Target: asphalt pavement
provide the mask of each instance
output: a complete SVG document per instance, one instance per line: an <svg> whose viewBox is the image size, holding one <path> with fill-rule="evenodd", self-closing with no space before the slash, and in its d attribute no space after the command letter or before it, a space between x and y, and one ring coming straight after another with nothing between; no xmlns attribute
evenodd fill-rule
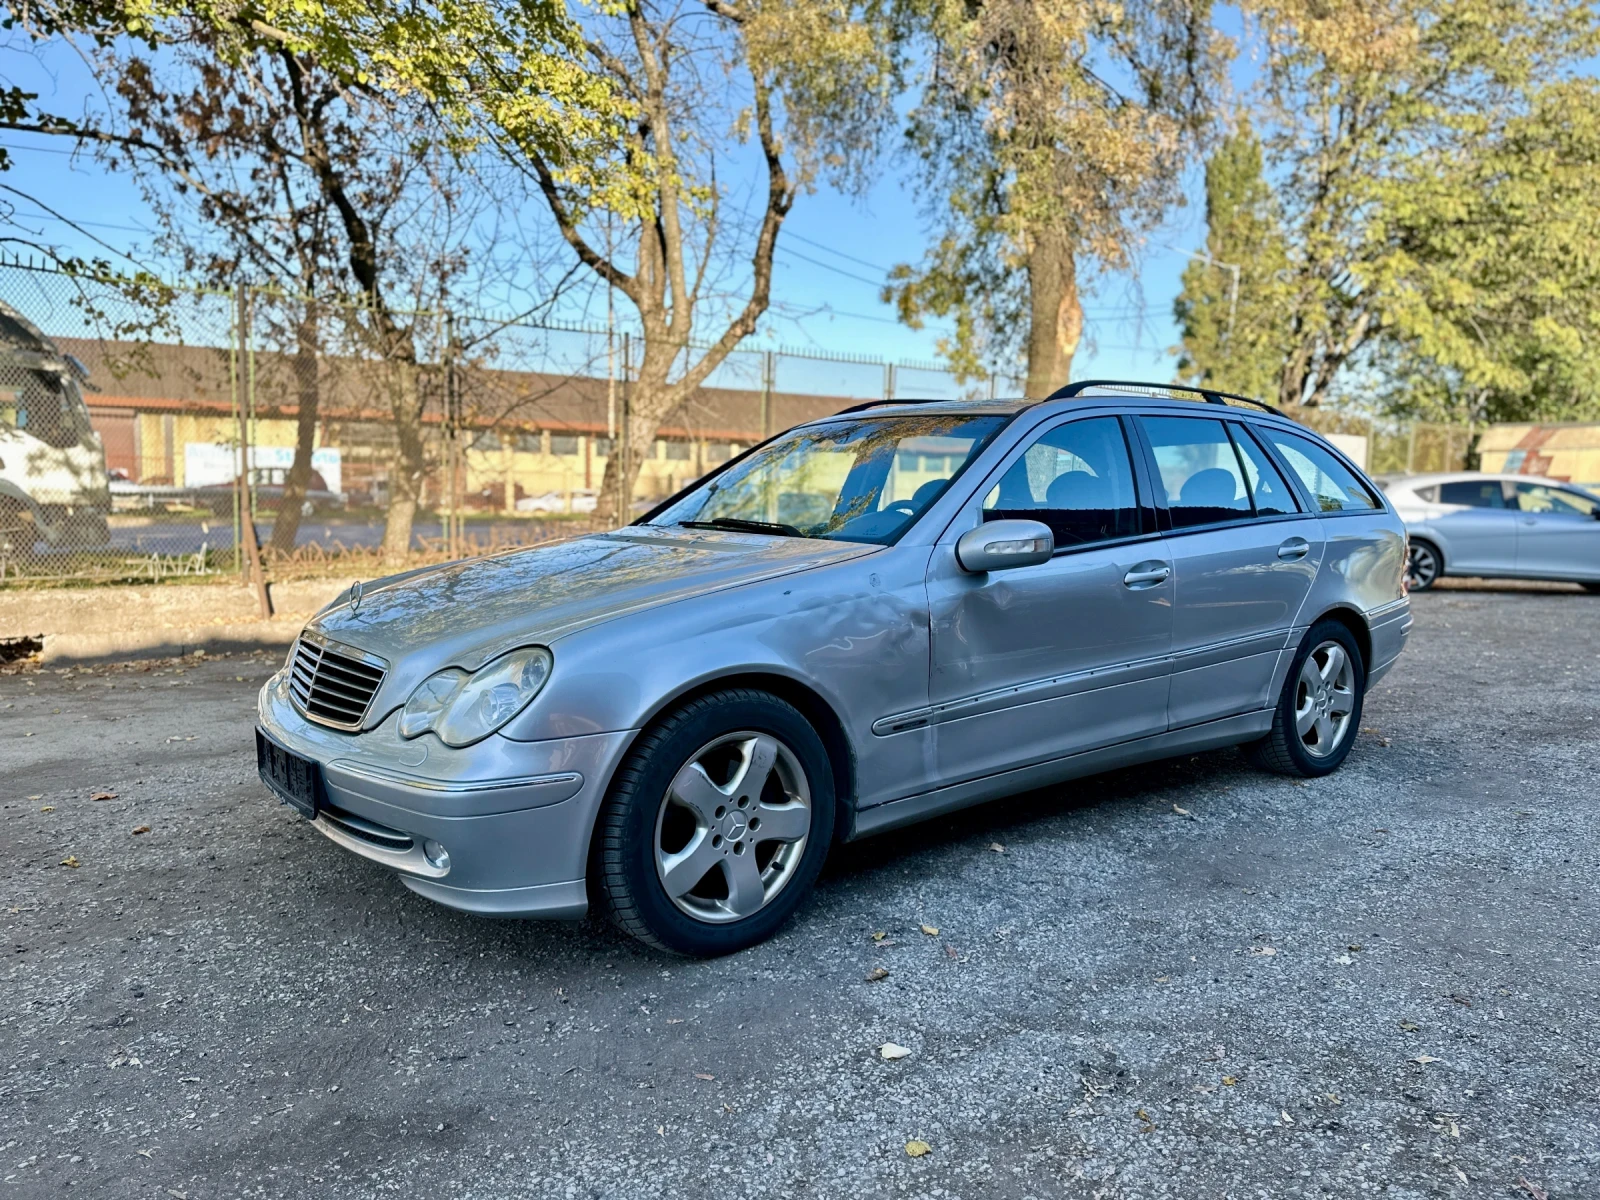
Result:
<svg viewBox="0 0 1600 1200"><path fill-rule="evenodd" d="M1600 1197L1600 811L1595 804L1600 748L1600 595L1482 588L1420 595L1409 654L1372 695L1353 756L1335 777L1305 783L1254 773L1233 750L1135 768L1002 802L836 851L813 899L773 942L718 962L665 959L601 925L494 922L437 908L316 834L254 779L253 694L278 662L261 655L61 671L0 668L0 1114L0 1197L864 1197Z"/></svg>

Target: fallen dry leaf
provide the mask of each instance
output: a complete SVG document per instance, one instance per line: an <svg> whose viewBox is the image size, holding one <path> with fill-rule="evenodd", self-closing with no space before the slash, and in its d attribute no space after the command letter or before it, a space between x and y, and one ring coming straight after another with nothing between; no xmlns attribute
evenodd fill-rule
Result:
<svg viewBox="0 0 1600 1200"><path fill-rule="evenodd" d="M878 982L888 977L890 973L887 969L880 966L874 968L865 975L865 981L870 982Z"/></svg>
<svg viewBox="0 0 1600 1200"><path fill-rule="evenodd" d="M878 931L871 934L871 939L876 942L882 942L887 937L887 933L884 931Z"/></svg>
<svg viewBox="0 0 1600 1200"><path fill-rule="evenodd" d="M948 958L954 959L958 959L958 953L952 944L946 943L944 948Z"/></svg>
<svg viewBox="0 0 1600 1200"><path fill-rule="evenodd" d="M922 933L929 936L937 936L939 933L939 927L923 924L919 927Z"/></svg>
<svg viewBox="0 0 1600 1200"><path fill-rule="evenodd" d="M893 1061L907 1057L912 1053L909 1049L894 1043L889 1042L882 1045L879 1051L880 1055L884 1060Z"/></svg>
<svg viewBox="0 0 1600 1200"><path fill-rule="evenodd" d="M1252 955L1259 956L1273 956L1277 954L1276 948L1269 946L1252 946L1251 951Z"/></svg>
<svg viewBox="0 0 1600 1200"><path fill-rule="evenodd" d="M697 1072L693 1074L695 1078L704 1081L714 1081L715 1078L713 1074Z"/></svg>
<svg viewBox="0 0 1600 1200"><path fill-rule="evenodd" d="M1222 1076L1222 1082L1224 1086L1233 1087L1238 1082L1236 1077L1229 1075Z"/></svg>
<svg viewBox="0 0 1600 1200"><path fill-rule="evenodd" d="M1174 803L1172 805L1172 811L1177 815L1188 818L1193 819L1193 815L1191 811Z"/></svg>
<svg viewBox="0 0 1600 1200"><path fill-rule="evenodd" d="M1348 954L1344 954L1336 957L1333 961L1337 964L1345 966L1353 965L1355 960Z"/></svg>
<svg viewBox="0 0 1600 1200"><path fill-rule="evenodd" d="M1418 1032L1421 1027L1416 1023L1409 1020L1403 1020L1399 1022L1399 1027L1405 1032L1411 1033Z"/></svg>
<svg viewBox="0 0 1600 1200"><path fill-rule="evenodd" d="M111 791L98 791L93 793L90 798L93 801L106 801L118 798L118 794Z"/></svg>
<svg viewBox="0 0 1600 1200"><path fill-rule="evenodd" d="M132 831L132 835L136 836L150 832L150 827L147 825L141 825L136 827Z"/></svg>
<svg viewBox="0 0 1600 1200"><path fill-rule="evenodd" d="M42 799L42 794L37 794L35 795L31 795L26 798L31 801L36 801Z"/></svg>
<svg viewBox="0 0 1600 1200"><path fill-rule="evenodd" d="M1002 854L1006 852L1004 845L997 843L989 843L988 850Z"/></svg>
<svg viewBox="0 0 1600 1200"><path fill-rule="evenodd" d="M75 855L70 855L61 861L60 865L71 868L77 868L81 865Z"/></svg>
<svg viewBox="0 0 1600 1200"><path fill-rule="evenodd" d="M1548 1192L1543 1187L1528 1180L1524 1177L1519 1177L1517 1186L1525 1190L1536 1200L1549 1200Z"/></svg>
<svg viewBox="0 0 1600 1200"><path fill-rule="evenodd" d="M55 806L42 806L40 810L41 813L47 813L55 811Z"/></svg>
<svg viewBox="0 0 1600 1200"><path fill-rule="evenodd" d="M1426 1065L1440 1060L1434 1056L1425 1054L1421 1054L1414 1057L1409 1061L1422 1065Z"/></svg>
<svg viewBox="0 0 1600 1200"><path fill-rule="evenodd" d="M1349 943L1346 949L1351 952L1359 952L1365 949L1362 944L1354 943Z"/></svg>
<svg viewBox="0 0 1600 1200"><path fill-rule="evenodd" d="M917 1158L928 1154L932 1148L930 1144L919 1139L914 1139L905 1143L905 1152L909 1157Z"/></svg>

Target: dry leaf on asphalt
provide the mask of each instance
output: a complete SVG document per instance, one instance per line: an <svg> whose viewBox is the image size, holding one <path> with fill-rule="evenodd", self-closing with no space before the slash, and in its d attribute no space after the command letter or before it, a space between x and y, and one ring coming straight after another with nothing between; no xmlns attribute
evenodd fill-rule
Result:
<svg viewBox="0 0 1600 1200"><path fill-rule="evenodd" d="M42 806L40 810L41 813L47 813L55 811L55 806Z"/></svg>
<svg viewBox="0 0 1600 1200"><path fill-rule="evenodd" d="M1221 1081L1224 1086L1233 1087L1238 1082L1236 1077L1229 1075L1223 1076Z"/></svg>
<svg viewBox="0 0 1600 1200"><path fill-rule="evenodd" d="M693 1074L695 1078L704 1081L714 1081L715 1078L713 1074L697 1072Z"/></svg>
<svg viewBox="0 0 1600 1200"><path fill-rule="evenodd" d="M31 795L26 798L31 801L36 801L42 799L42 794L37 794L35 795Z"/></svg>
<svg viewBox="0 0 1600 1200"><path fill-rule="evenodd" d="M905 1152L908 1156L916 1158L928 1154L932 1148L930 1144L919 1139L914 1139L905 1143Z"/></svg>
<svg viewBox="0 0 1600 1200"><path fill-rule="evenodd" d="M1345 966L1353 965L1355 960L1348 954L1344 954L1336 957L1333 961L1337 964Z"/></svg>
<svg viewBox="0 0 1600 1200"><path fill-rule="evenodd" d="M1528 1180L1524 1177L1519 1177L1517 1186L1525 1190L1536 1200L1549 1200L1548 1192L1543 1187Z"/></svg>
<svg viewBox="0 0 1600 1200"><path fill-rule="evenodd" d="M1425 1054L1421 1054L1409 1060L1420 1065L1425 1065L1436 1062L1440 1060L1434 1056Z"/></svg>
<svg viewBox="0 0 1600 1200"><path fill-rule="evenodd" d="M71 868L77 868L81 865L75 855L70 855L61 861L60 865Z"/></svg>
<svg viewBox="0 0 1600 1200"><path fill-rule="evenodd" d="M1269 946L1252 946L1251 951L1252 955L1259 956L1273 956L1277 954L1276 948Z"/></svg>
<svg viewBox="0 0 1600 1200"><path fill-rule="evenodd" d="M921 932L929 936L937 936L939 933L939 927L923 924L920 927Z"/></svg>
<svg viewBox="0 0 1600 1200"><path fill-rule="evenodd" d="M147 825L141 825L136 827L132 830L132 834L136 836L150 832L150 827Z"/></svg>
<svg viewBox="0 0 1600 1200"><path fill-rule="evenodd" d="M882 942L887 937L887 933L884 931L878 931L871 934L871 939L876 942Z"/></svg>
<svg viewBox="0 0 1600 1200"><path fill-rule="evenodd" d="M90 798L93 801L106 801L118 798L118 794L111 791L97 791L92 794Z"/></svg>
<svg viewBox="0 0 1600 1200"><path fill-rule="evenodd" d="M1415 1022L1408 1020L1402 1020L1398 1023L1402 1031L1410 1033L1418 1032L1421 1027Z"/></svg>
<svg viewBox="0 0 1600 1200"><path fill-rule="evenodd" d="M1193 815L1191 811L1178 805L1179 804L1173 803L1172 810L1175 814L1190 819L1194 819Z"/></svg>
<svg viewBox="0 0 1600 1200"><path fill-rule="evenodd" d="M952 959L956 959L959 957L957 952L953 945L946 943L944 948L947 956Z"/></svg>
<svg viewBox="0 0 1600 1200"><path fill-rule="evenodd" d="M890 973L886 968L880 966L874 968L865 975L865 981L870 982L878 982L888 977Z"/></svg>
<svg viewBox="0 0 1600 1200"><path fill-rule="evenodd" d="M1004 845L997 843L989 843L988 850L999 853L1005 853L1005 849Z"/></svg>
<svg viewBox="0 0 1600 1200"><path fill-rule="evenodd" d="M879 1052L881 1057L885 1060L892 1061L907 1057L912 1053L909 1049L889 1041L881 1046Z"/></svg>

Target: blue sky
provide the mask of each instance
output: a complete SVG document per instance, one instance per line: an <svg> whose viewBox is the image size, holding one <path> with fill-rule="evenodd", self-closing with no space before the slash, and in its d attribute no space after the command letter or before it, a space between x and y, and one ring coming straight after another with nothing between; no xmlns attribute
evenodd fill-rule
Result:
<svg viewBox="0 0 1600 1200"><path fill-rule="evenodd" d="M917 199L910 187L909 165L889 159L880 166L876 183L863 198L824 188L799 198L780 235L767 337L780 344L898 360L934 361L942 324L933 321L922 331L902 326L878 296L885 273L896 263L918 261L925 247L925 227ZM1135 270L1095 281L1093 294L1086 297L1086 340L1074 366L1074 377L1170 379L1174 366L1169 349L1177 340L1171 309L1187 259L1182 252L1202 247L1205 232L1197 168L1186 182L1191 203L1174 210L1167 223L1138 249ZM74 155L63 140L0 134L13 155L15 167L0 181L37 198L50 211L19 201L18 219L45 240L86 256L108 256L108 249L138 256L149 247L154 222L133 180L109 173L89 155ZM82 104L90 84L77 59L58 53L38 60L14 59L5 64L10 76L69 113ZM104 246L76 233L63 218L70 218Z"/></svg>

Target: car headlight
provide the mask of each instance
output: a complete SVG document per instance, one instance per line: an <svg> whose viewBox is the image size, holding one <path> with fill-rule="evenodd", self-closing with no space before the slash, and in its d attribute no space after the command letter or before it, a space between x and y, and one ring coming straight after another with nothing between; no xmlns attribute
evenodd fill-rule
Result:
<svg viewBox="0 0 1600 1200"><path fill-rule="evenodd" d="M425 679L410 696L400 717L400 734L411 739L431 730L448 746L463 747L488 736L511 720L537 695L549 678L554 658L544 647L527 647L509 652L471 673L453 667Z"/></svg>

